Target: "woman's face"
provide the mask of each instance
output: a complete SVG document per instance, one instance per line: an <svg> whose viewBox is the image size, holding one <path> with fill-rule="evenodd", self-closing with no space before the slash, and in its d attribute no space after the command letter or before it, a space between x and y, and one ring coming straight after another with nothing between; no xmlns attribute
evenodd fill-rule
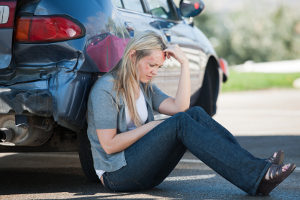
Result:
<svg viewBox="0 0 300 200"><path fill-rule="evenodd" d="M157 73L158 69L162 66L165 60L165 53L161 50L151 50L151 51L150 55L144 57L137 62L137 66L138 68L140 80L142 83L146 83L150 81L151 81L152 78L157 75Z"/></svg>

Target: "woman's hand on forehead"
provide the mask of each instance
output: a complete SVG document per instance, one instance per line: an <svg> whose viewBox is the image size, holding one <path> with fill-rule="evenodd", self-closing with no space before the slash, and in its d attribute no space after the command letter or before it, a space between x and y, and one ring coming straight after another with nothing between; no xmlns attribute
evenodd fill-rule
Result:
<svg viewBox="0 0 300 200"><path fill-rule="evenodd" d="M165 57L169 59L170 57L174 57L176 60L182 64L188 63L188 60L185 54L180 47L176 44L177 45L172 45L168 46L168 48L163 51L165 53Z"/></svg>

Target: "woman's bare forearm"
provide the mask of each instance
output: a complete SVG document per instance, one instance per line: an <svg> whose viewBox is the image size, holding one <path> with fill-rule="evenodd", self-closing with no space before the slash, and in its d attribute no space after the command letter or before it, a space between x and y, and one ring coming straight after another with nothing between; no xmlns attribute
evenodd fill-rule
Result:
<svg viewBox="0 0 300 200"><path fill-rule="evenodd" d="M185 61L185 62L181 64L181 73L177 91L176 96L174 101L176 106L181 112L184 111L189 108L190 104L191 89L190 74L189 65L188 61Z"/></svg>
<svg viewBox="0 0 300 200"><path fill-rule="evenodd" d="M184 111L189 108L190 104L191 87L190 78L189 62L185 54L180 48L178 45L171 45L167 49L163 50L165 51L168 58L173 57L181 64L181 72L178 86L175 98L166 103L168 108L167 109L163 109L164 111L167 110L166 113L173 114L175 113Z"/></svg>
<svg viewBox="0 0 300 200"><path fill-rule="evenodd" d="M106 129L97 130L97 133L99 141L102 147L107 154L111 154L123 151L137 141L163 121L152 121L139 127L133 130L117 134L115 129ZM113 130L114 132L115 133L110 132Z"/></svg>

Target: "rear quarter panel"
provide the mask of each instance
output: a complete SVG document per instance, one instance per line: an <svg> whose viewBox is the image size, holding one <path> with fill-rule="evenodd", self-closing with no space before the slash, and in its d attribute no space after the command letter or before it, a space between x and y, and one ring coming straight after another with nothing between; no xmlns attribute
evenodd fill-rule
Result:
<svg viewBox="0 0 300 200"><path fill-rule="evenodd" d="M59 15L66 16L80 23L84 29L85 33L84 37L78 39L59 42L51 42L35 44L15 42L13 55L14 61L11 67L15 69L15 76L3 83L1 87L6 89L10 89L10 93L0 94L4 95L0 100L6 102L2 102L3 108L0 113L4 114L10 111L18 112L20 114L28 112L34 115L41 115L40 108L47 107L47 115L52 115L56 122L61 125L76 131L84 125L86 109L86 103L91 86L96 79L99 72L99 63L89 55L87 49L96 44L94 38L108 33L126 41L129 36L117 12L110 1L94 0L85 1L77 0L41 0L39 1L29 1L20 8L17 13L17 17L21 16L44 15L48 16ZM48 95L47 100L44 105L40 104L32 109L28 109L34 100L29 102L26 98L27 93L36 94L39 90ZM25 97L22 101L19 101L19 105L11 104L8 102L16 102L16 97L20 94ZM107 44L98 48L110 48ZM97 46L94 46L94 51L97 51ZM28 82L36 84L27 85ZM50 101L52 105L48 105Z"/></svg>

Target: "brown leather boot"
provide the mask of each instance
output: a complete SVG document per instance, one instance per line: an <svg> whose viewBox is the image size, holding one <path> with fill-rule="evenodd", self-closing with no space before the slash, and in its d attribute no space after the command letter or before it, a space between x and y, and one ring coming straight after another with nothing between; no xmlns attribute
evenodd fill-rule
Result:
<svg viewBox="0 0 300 200"><path fill-rule="evenodd" d="M276 152L274 152L274 154L272 156L267 159L267 160L273 164L281 165L283 164L284 156L284 151L280 150Z"/></svg>
<svg viewBox="0 0 300 200"><path fill-rule="evenodd" d="M257 191L257 194L266 195L267 195L278 185L293 172L296 167L296 165L294 164L290 164L280 165L272 164L265 175L260 184Z"/></svg>

